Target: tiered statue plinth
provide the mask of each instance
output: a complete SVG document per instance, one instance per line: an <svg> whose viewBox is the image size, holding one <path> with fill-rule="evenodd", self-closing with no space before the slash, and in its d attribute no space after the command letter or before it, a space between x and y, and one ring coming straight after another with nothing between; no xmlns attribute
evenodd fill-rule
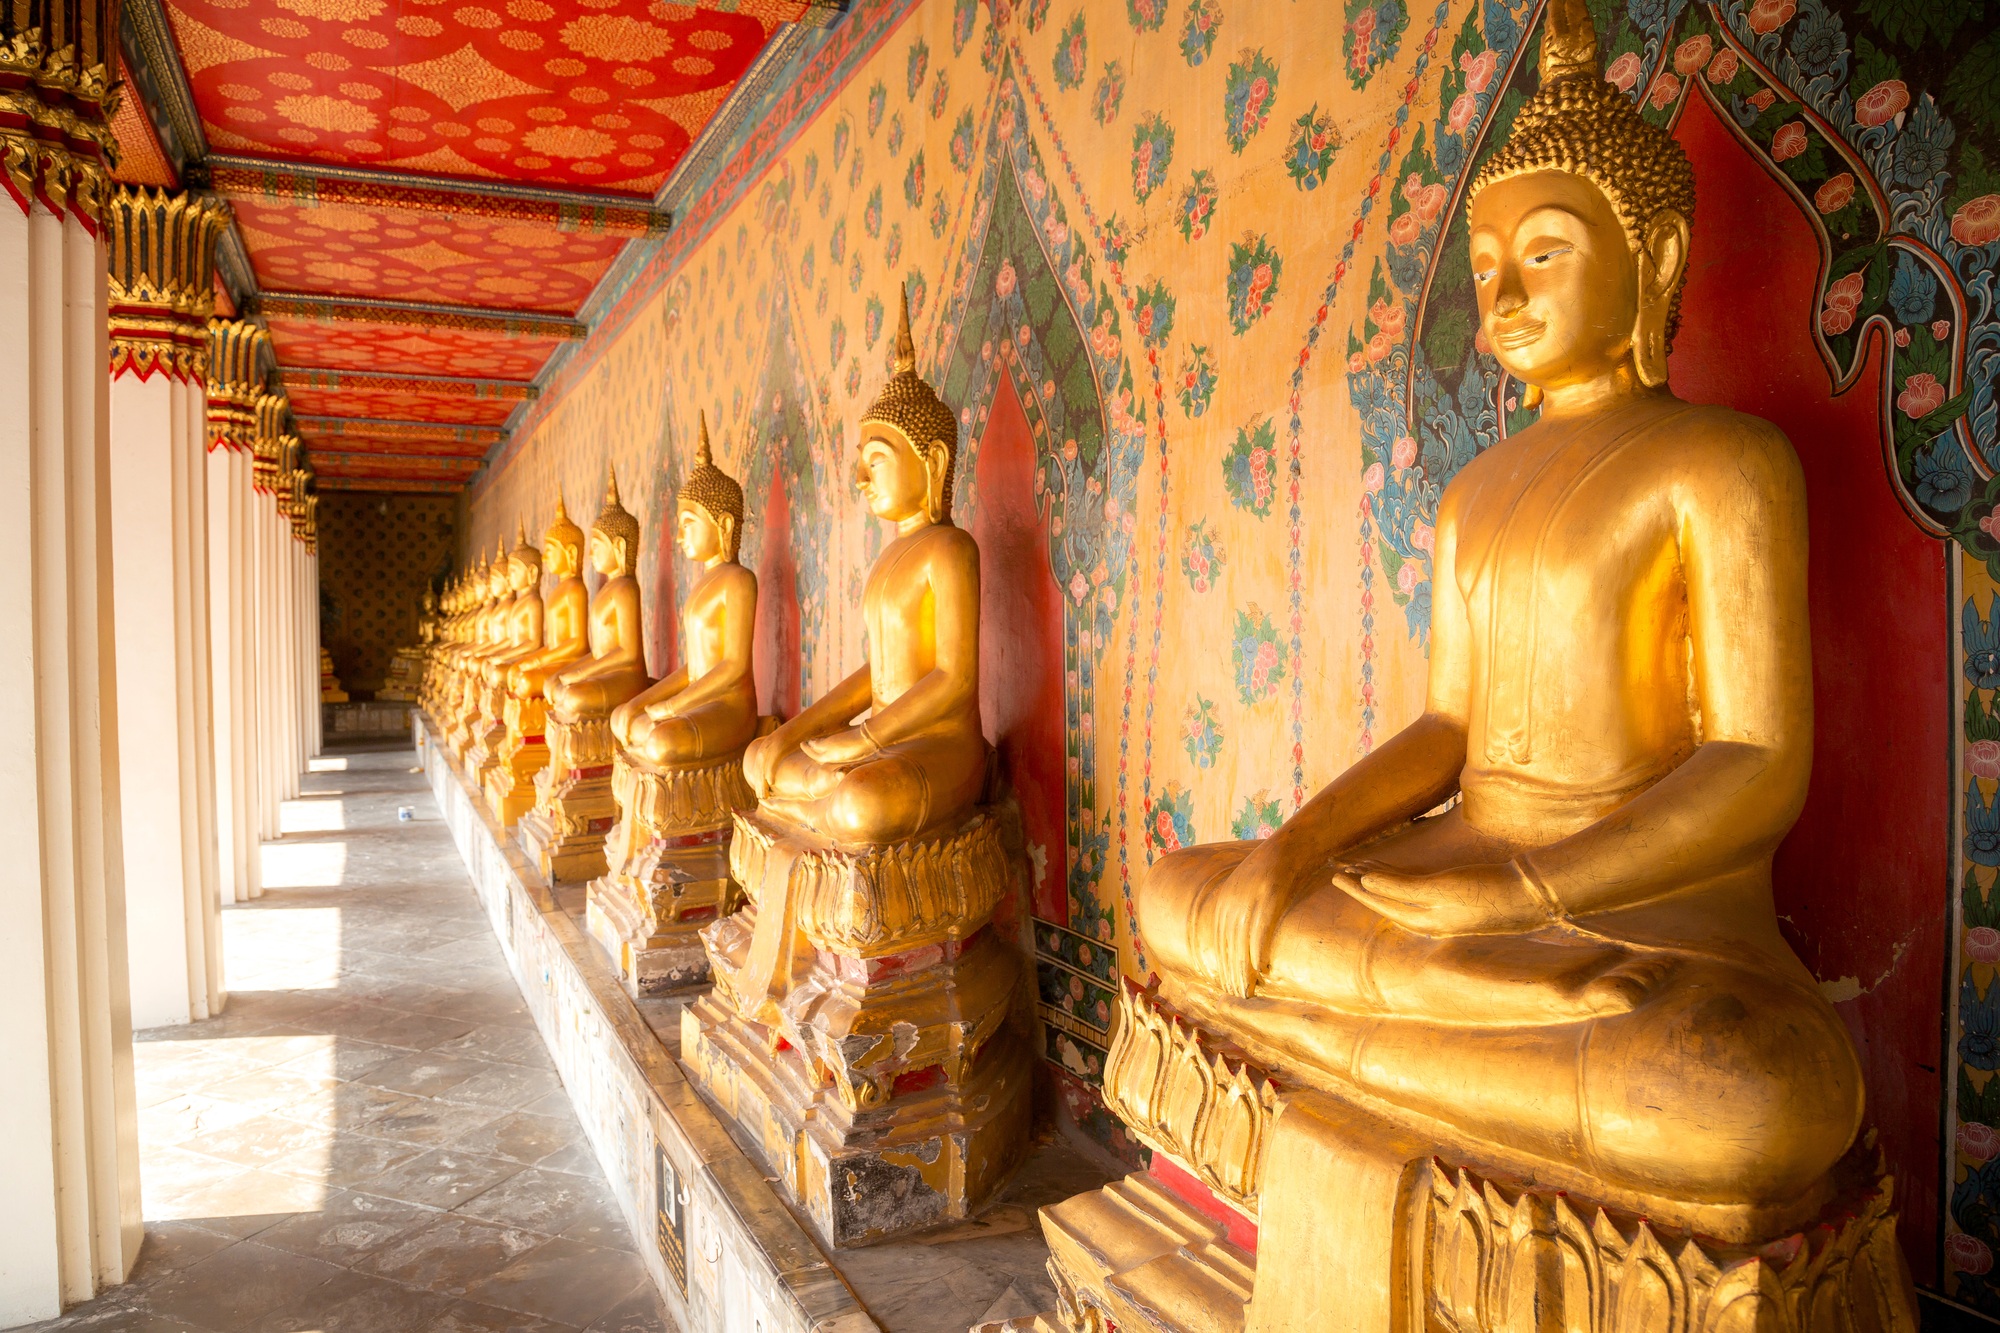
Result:
<svg viewBox="0 0 2000 1333"><path fill-rule="evenodd" d="M549 755L548 763L533 779L535 797L532 809L520 819L517 837L522 848L550 884L586 881L606 873L605 840L618 815L611 778L615 748L607 716L566 719L551 711L546 716L545 739Z"/></svg>
<svg viewBox="0 0 2000 1333"><path fill-rule="evenodd" d="M1121 998L1103 1084L1107 1105L1154 1154L1150 1169L1041 1211L1060 1306L1041 1326L1076 1333L1108 1330L1384 1330L1390 1333L1485 1333L1489 1330L1554 1328L1606 1333L1780 1329L1910 1333L1891 1182L1871 1141L1859 1141L1821 1182L1788 1209L1744 1210L1702 1200L1640 1199L1614 1185L1472 1156L1449 1130L1430 1137L1379 1117L1359 1101L1302 1088L1287 1072L1262 1070L1232 1043L1190 1024L1152 992L1127 987Z"/></svg>
<svg viewBox="0 0 2000 1333"><path fill-rule="evenodd" d="M513 827L536 804L535 779L549 764L546 700L539 696L525 698L509 693L503 705L504 736L498 748L495 762L486 774L483 785L491 814L504 827Z"/></svg>
<svg viewBox="0 0 2000 1333"><path fill-rule="evenodd" d="M743 776L741 750L712 761L657 767L620 751L613 760L612 787L620 816L606 840L607 872L590 884L586 920L589 931L613 960L626 987L635 995L655 994L708 982L710 969L699 931L734 912L741 898L729 870L732 821L737 810L754 806L755 798Z"/></svg>
<svg viewBox="0 0 2000 1333"><path fill-rule="evenodd" d="M995 813L979 806L954 831L853 851L758 812L738 815L731 859L749 905L705 930L715 989L683 1013L683 1056L703 1088L762 1149L767 1162L829 1243L848 1247L970 1216L1009 1174L1025 1149L1030 1111L1030 1058L1015 1021L1014 998L1020 976L1019 947L992 927L995 909L1015 888L1020 868L1004 849Z"/></svg>
<svg viewBox="0 0 2000 1333"><path fill-rule="evenodd" d="M484 790L490 776L498 767L502 748L508 734L504 710L508 700L504 686L482 678L474 686L476 708L468 725L463 774L476 789Z"/></svg>

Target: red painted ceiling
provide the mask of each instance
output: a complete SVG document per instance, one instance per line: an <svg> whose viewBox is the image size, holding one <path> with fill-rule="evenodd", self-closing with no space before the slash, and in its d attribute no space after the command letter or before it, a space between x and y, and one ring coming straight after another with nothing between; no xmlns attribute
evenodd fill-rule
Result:
<svg viewBox="0 0 2000 1333"><path fill-rule="evenodd" d="M808 13L808 0L165 0L164 10L209 152L234 158L216 173L262 297L330 297L328 303L248 314L265 320L307 452L322 486L459 487L570 331L510 316L576 317L632 237L646 228L644 212L593 225L591 209L618 195L643 210L776 31ZM114 127L124 154L118 178L134 184L172 184L172 169L132 81ZM462 379L462 385L347 383L309 371ZM480 427L456 439L438 427ZM543 192L530 198L506 193L516 185Z"/></svg>

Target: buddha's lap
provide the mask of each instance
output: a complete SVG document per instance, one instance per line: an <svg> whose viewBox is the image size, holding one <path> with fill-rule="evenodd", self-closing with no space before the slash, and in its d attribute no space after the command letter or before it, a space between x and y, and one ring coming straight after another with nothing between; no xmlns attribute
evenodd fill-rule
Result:
<svg viewBox="0 0 2000 1333"><path fill-rule="evenodd" d="M773 769L771 790L774 807L844 843L882 843L903 840L941 825L976 802L984 779L985 745L978 737L937 736L916 738L888 746L869 758L847 765L822 764L798 749L786 755Z"/></svg>

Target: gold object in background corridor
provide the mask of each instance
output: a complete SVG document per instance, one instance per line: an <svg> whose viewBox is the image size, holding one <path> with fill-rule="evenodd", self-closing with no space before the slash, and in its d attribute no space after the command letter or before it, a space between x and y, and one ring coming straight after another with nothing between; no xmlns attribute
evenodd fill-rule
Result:
<svg viewBox="0 0 2000 1333"><path fill-rule="evenodd" d="M587 622L588 592L579 574L585 541L582 531L569 519L558 492L555 518L544 535L543 559L556 585L543 601L543 635L537 650L513 659L505 673L502 713L506 734L499 747L498 760L484 781L490 811L503 827L513 826L533 805L533 779L547 764L545 682L588 652Z"/></svg>
<svg viewBox="0 0 2000 1333"><path fill-rule="evenodd" d="M466 756L466 776L476 789L483 790L500 761L500 751L508 735L505 714L508 676L514 666L543 650L545 608L540 589L543 567L542 552L528 541L524 523L518 523L516 548L507 555L507 574L513 597L506 612L505 644L481 661L475 690L479 711L469 730L472 737Z"/></svg>
<svg viewBox="0 0 2000 1333"><path fill-rule="evenodd" d="M1012 1018L1021 965L1019 944L991 925L997 908L1021 891L1026 872L1019 850L1004 846L995 810L981 803L991 759L979 718L979 550L949 518L957 418L918 374L904 299L892 378L863 419L854 479L873 513L897 531L872 568L862 597L869 662L796 717L749 745L743 768L760 805L737 818L730 858L749 904L703 931L716 988L683 1014L683 1052L701 1084L765 1151L770 1164L833 1245L864 1243L967 1216L1003 1181L1024 1151L1030 1107L1028 1050Z"/></svg>
<svg viewBox="0 0 2000 1333"><path fill-rule="evenodd" d="M1497 1330L1915 1330L1887 1179L1864 1140L1861 1074L1846 1028L1779 933L1771 899L1771 857L1803 805L1813 752L1804 483L1792 446L1770 423L1669 393L1665 365L1689 243L1694 182L1682 150L1601 79L1584 0L1551 0L1541 87L1472 188L1471 262L1485 339L1543 409L1540 421L1471 461L1445 489L1437 518L1428 700L1424 714L1317 794L1269 839L1189 848L1154 863L1137 894L1138 930L1162 979L1158 994L1127 995L1106 1072L1107 1101L1157 1153L1151 1173L1043 1210L1067 1326L1285 1330Z"/></svg>
<svg viewBox="0 0 2000 1333"><path fill-rule="evenodd" d="M616 814L611 784L613 742L608 721L611 710L652 684L645 672L640 587L635 577L640 535L637 520L621 504L614 474L608 471L605 496L588 538L589 563L605 580L589 604L586 620L589 653L546 679L548 764L535 778L535 807L519 821L519 842L549 882L593 879L605 872L604 840Z"/></svg>
<svg viewBox="0 0 2000 1333"><path fill-rule="evenodd" d="M705 414L699 419L697 460L679 492L675 521L680 552L703 570L687 593L680 633L686 659L680 668L611 712L610 725L616 745L612 782L619 817L606 839L607 874L589 885L587 926L611 956L628 988L638 995L707 981L709 968L698 931L735 908L736 894L729 870L730 827L734 812L755 804L741 767L745 746L758 731L754 659L757 577L737 561L744 517L742 487L713 463Z"/></svg>

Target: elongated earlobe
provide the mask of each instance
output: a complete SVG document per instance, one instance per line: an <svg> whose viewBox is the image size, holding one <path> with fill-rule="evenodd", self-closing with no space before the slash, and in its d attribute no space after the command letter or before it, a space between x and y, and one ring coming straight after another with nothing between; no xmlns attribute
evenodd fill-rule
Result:
<svg viewBox="0 0 2000 1333"><path fill-rule="evenodd" d="M1669 352L1676 293L1685 269L1689 231L1687 220L1677 212L1665 211L1653 218L1638 254L1638 306L1632 334L1632 355L1638 379L1649 388L1667 384Z"/></svg>

